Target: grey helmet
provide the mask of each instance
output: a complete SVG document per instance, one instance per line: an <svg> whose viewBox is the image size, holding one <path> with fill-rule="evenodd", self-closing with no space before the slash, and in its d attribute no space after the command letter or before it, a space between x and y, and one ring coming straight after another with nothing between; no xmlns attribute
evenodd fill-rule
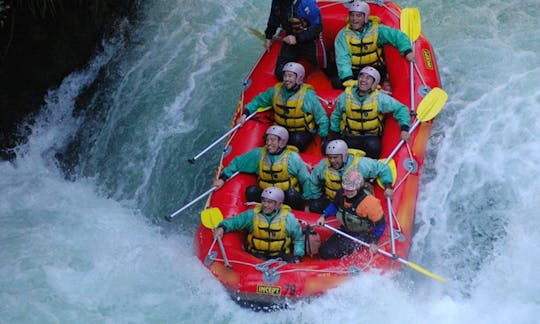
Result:
<svg viewBox="0 0 540 324"><path fill-rule="evenodd" d="M360 71L359 76L363 73L367 74L373 78L374 78L374 82L371 88L372 91L376 89L381 79L380 74L377 69L374 68L370 66L366 66Z"/></svg>
<svg viewBox="0 0 540 324"><path fill-rule="evenodd" d="M282 148L286 146L289 138L289 134L286 128L283 127L278 125L274 125L269 127L265 133L265 136L271 134L269 135L274 135L278 137L279 139L279 147Z"/></svg>
<svg viewBox="0 0 540 324"><path fill-rule="evenodd" d="M343 160L344 164L347 160L348 156L348 147L345 141L339 139L337 140L333 140L328 143L326 147L326 155L337 155L341 154L343 158Z"/></svg>
<svg viewBox="0 0 540 324"><path fill-rule="evenodd" d="M296 84L301 85L303 82L305 75L305 70L302 64L301 64L294 62L289 62L285 64L283 68L283 72L291 72L296 74Z"/></svg>

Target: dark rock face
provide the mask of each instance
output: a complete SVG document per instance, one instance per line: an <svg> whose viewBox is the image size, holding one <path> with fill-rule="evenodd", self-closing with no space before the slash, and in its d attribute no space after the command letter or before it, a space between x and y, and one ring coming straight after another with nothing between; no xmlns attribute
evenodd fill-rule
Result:
<svg viewBox="0 0 540 324"><path fill-rule="evenodd" d="M64 77L85 65L95 53L103 37L113 32L117 20L135 12L136 0L99 0L97 1L66 1L54 11L37 13L28 3L32 1L4 1L10 8L0 13L0 32L0 159L14 159L14 155L9 149L24 141L28 133L19 126L24 121L32 122L32 116L41 108L47 90L58 86Z"/></svg>

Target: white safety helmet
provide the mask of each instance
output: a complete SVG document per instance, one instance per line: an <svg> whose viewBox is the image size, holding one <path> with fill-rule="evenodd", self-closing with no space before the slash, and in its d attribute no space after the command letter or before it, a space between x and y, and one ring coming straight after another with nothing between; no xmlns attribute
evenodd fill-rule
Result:
<svg viewBox="0 0 540 324"><path fill-rule="evenodd" d="M343 175L342 180L342 188L345 190L357 190L361 188L364 184L364 180L362 175L356 170L349 170Z"/></svg>
<svg viewBox="0 0 540 324"><path fill-rule="evenodd" d="M261 198L264 198L272 200L277 202L278 204L277 208L279 208L283 202L285 197L283 190L277 187L266 187L268 188L264 189L261 195Z"/></svg>
<svg viewBox="0 0 540 324"><path fill-rule="evenodd" d="M302 85L305 74L305 70L302 64L301 64L294 62L289 62L285 64L283 68L283 72L291 72L296 74L296 84L300 85L301 83Z"/></svg>
<svg viewBox="0 0 540 324"><path fill-rule="evenodd" d="M265 133L265 137L267 135L273 135L278 136L279 140L278 144L280 148L282 148L286 146L289 138L289 134L286 128L283 127L278 125L274 125L269 127Z"/></svg>
<svg viewBox="0 0 540 324"><path fill-rule="evenodd" d="M326 147L326 155L337 155L341 154L343 159L344 164L347 160L348 156L348 147L345 141L341 140L337 139L339 140L333 140L328 143Z"/></svg>
<svg viewBox="0 0 540 324"><path fill-rule="evenodd" d="M377 69L374 68L370 66L366 66L360 71L359 76L363 73L367 74L375 79L371 89L372 91L376 89L381 79L380 74Z"/></svg>
<svg viewBox="0 0 540 324"><path fill-rule="evenodd" d="M369 19L370 12L370 8L368 4L366 2L362 1L354 0L353 2L348 5L349 9L349 12L360 12L364 13L365 17L365 23L368 23Z"/></svg>

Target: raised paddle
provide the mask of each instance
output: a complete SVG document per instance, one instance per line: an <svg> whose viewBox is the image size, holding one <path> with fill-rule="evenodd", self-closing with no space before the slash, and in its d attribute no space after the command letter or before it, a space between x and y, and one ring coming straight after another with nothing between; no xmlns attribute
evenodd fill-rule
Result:
<svg viewBox="0 0 540 324"><path fill-rule="evenodd" d="M386 251L379 248L378 247L377 252L382 254L388 257L393 260L397 261L433 279L443 282L447 282L448 280L425 269L418 265L406 260L392 255ZM366 247L370 247L370 244L367 243L344 232L331 226L324 224L323 226L333 231L362 245Z"/></svg>
<svg viewBox="0 0 540 324"><path fill-rule="evenodd" d="M417 119L409 130L409 135L419 126L421 122L426 122L432 120L436 116L437 116L442 109L448 98L448 94L443 90L438 87L434 88L423 98L418 107L417 114ZM394 149L386 159L389 160L393 158L394 156L405 142L404 140L400 140Z"/></svg>
<svg viewBox="0 0 540 324"><path fill-rule="evenodd" d="M414 43L420 35L421 31L421 23L420 14L418 8L405 8L401 10L400 21L400 27L401 31L405 33L409 38L411 43L411 47L414 55ZM413 113L415 111L414 92L414 62L409 62L410 68L410 98L411 104L410 108Z"/></svg>
<svg viewBox="0 0 540 324"><path fill-rule="evenodd" d="M212 187L202 194L197 197L181 208L173 213L169 215L165 216L165 219L170 222L177 215L197 202L201 199L218 189L217 188L216 186L212 186ZM239 172L236 172L227 179L227 181L239 174Z"/></svg>
<svg viewBox="0 0 540 324"><path fill-rule="evenodd" d="M223 216L219 208L215 207L206 209L201 212L201 221L204 226L209 229L212 230L217 227L218 224L223 220ZM232 268L227 257L221 238L217 237L218 244L222 254L226 267L230 269Z"/></svg>
<svg viewBox="0 0 540 324"><path fill-rule="evenodd" d="M193 158L189 159L188 160L189 163L194 164L196 160L220 142L242 126L244 124L238 124L235 126L223 135L208 146L195 156ZM262 107L258 109L254 112L248 116L246 117L245 121L247 121L256 115L257 113L262 112L268 110L273 107L269 106L267 107Z"/></svg>

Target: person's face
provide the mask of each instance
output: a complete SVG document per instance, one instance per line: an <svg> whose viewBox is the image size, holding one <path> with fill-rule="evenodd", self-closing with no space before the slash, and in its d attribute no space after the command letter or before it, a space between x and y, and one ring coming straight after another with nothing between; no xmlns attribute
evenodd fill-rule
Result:
<svg viewBox="0 0 540 324"><path fill-rule="evenodd" d="M261 204L263 212L268 215L269 214L273 213L276 210L278 205L277 201L272 200L267 198L261 198Z"/></svg>
<svg viewBox="0 0 540 324"><path fill-rule="evenodd" d="M356 190L345 190L344 188L344 194L347 198L351 198L355 197L358 191Z"/></svg>
<svg viewBox="0 0 540 324"><path fill-rule="evenodd" d="M283 83L285 86L287 90L289 90L293 89L296 85L296 79L297 77L295 73L289 71L285 71L283 77Z"/></svg>
<svg viewBox="0 0 540 324"><path fill-rule="evenodd" d="M279 137L275 135L269 134L267 136L266 134L265 143L266 147L269 153L274 154L278 153L280 149L279 144Z"/></svg>
<svg viewBox="0 0 540 324"><path fill-rule="evenodd" d="M362 12L349 12L349 21L350 25L353 30L360 30L364 27L365 23L365 14Z"/></svg>
<svg viewBox="0 0 540 324"><path fill-rule="evenodd" d="M329 162L332 168L336 170L340 169L343 165L344 164L343 157L341 154L331 154L327 156Z"/></svg>
<svg viewBox="0 0 540 324"><path fill-rule="evenodd" d="M372 77L366 73L360 73L358 77L358 87L361 93L362 92L371 92L372 87L375 81L373 77Z"/></svg>

